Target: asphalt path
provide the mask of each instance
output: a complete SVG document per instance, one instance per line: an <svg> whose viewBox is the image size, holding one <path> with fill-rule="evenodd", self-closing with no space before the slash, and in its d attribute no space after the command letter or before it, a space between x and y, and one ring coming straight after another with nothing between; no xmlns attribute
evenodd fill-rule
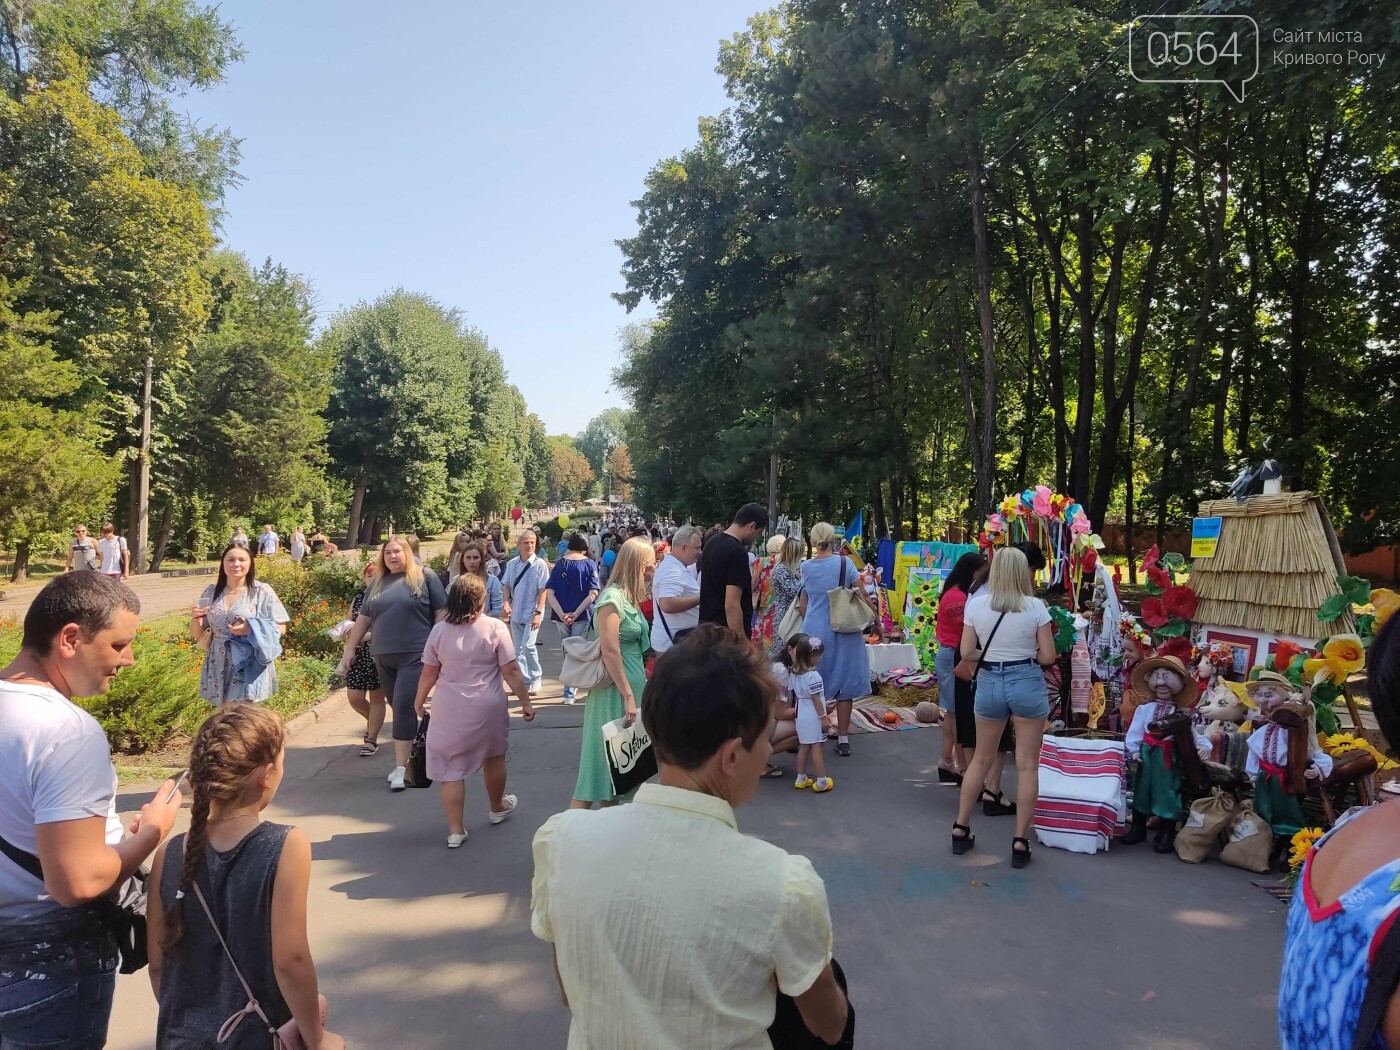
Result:
<svg viewBox="0 0 1400 1050"><path fill-rule="evenodd" d="M836 953L851 980L859 1047L1075 1050L1266 1050L1276 1045L1275 1008L1285 908L1251 882L1260 877L1210 861L1193 867L1139 845L1089 857L1038 847L1029 869L1010 869L1011 818L976 818L977 848L959 859L948 848L957 792L936 782L937 730L855 736L850 759L828 756L837 787L825 796L793 791L790 780L762 782L753 802L738 811L740 828L810 857L826 883L836 934ZM268 817L305 827L315 845L310 907L311 940L323 991L331 1001L331 1027L359 1049L563 1048L569 1023L552 976L549 948L529 933L531 838L538 825L567 804L575 778L583 708L559 704L557 683L550 682L535 723L512 720L509 789L521 797L518 814L500 826L489 826L479 777L468 782L468 843L449 853L437 789L391 794L385 784L390 752L360 759L356 717L338 704L322 708L290 742L285 782ZM155 1005L145 973L119 979L110 1050L145 1050L153 1045ZM546 670L558 669L558 642L546 629ZM130 787L119 808L134 811L146 794Z"/></svg>

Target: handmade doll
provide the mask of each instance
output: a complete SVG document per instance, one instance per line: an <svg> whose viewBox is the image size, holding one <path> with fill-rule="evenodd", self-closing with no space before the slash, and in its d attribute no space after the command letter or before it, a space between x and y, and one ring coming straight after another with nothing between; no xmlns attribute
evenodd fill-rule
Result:
<svg viewBox="0 0 1400 1050"><path fill-rule="evenodd" d="M1122 693L1119 704L1119 722L1125 726L1131 725L1135 712L1144 697L1138 694L1132 684L1134 670L1145 658L1151 650L1150 637L1134 617L1126 614L1120 622L1120 633L1122 637L1122 658L1121 671Z"/></svg>
<svg viewBox="0 0 1400 1050"><path fill-rule="evenodd" d="M1210 755L1210 743L1193 731L1185 711L1198 697L1198 689L1181 660L1173 656L1153 656L1138 663L1132 674L1133 689L1143 700L1136 709L1124 743L1129 757L1140 759L1135 781L1131 829L1123 840L1125 844L1141 843L1146 837L1148 819L1155 816L1162 821L1153 846L1157 853L1172 853L1177 822L1183 819L1186 805L1183 795L1184 773L1199 779L1199 762ZM1189 750L1183 754L1183 741Z"/></svg>
<svg viewBox="0 0 1400 1050"><path fill-rule="evenodd" d="M1202 696L1196 709L1201 719L1202 732L1208 737L1217 733L1229 734L1249 731L1247 727L1250 716L1250 707L1244 696L1237 693L1232 684L1217 678Z"/></svg>
<svg viewBox="0 0 1400 1050"><path fill-rule="evenodd" d="M1285 676L1275 671L1264 670L1246 684L1247 693L1257 703L1260 724L1249 737L1246 773L1254 779L1256 812L1271 826L1275 834L1286 840L1306 825L1300 802L1310 780L1325 780L1333 770L1333 759L1317 745L1311 705L1305 700L1302 690Z"/></svg>

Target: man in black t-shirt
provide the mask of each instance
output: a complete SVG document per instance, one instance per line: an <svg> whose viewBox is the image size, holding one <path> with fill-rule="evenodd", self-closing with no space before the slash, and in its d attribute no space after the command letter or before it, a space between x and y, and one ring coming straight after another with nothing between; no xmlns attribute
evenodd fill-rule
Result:
<svg viewBox="0 0 1400 1050"><path fill-rule="evenodd" d="M728 529L711 537L704 545L700 559L700 588L699 622L716 624L728 628L745 640L750 638L753 610L753 581L747 548L767 527L769 519L765 508L750 502L739 509Z"/></svg>

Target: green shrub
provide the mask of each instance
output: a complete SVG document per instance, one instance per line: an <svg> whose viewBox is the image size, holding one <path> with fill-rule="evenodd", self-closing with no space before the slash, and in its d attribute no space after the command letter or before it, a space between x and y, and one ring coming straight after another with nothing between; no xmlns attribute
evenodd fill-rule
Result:
<svg viewBox="0 0 1400 1050"><path fill-rule="evenodd" d="M441 553L429 559L425 564L425 569L433 573L440 575L447 571L448 553Z"/></svg>

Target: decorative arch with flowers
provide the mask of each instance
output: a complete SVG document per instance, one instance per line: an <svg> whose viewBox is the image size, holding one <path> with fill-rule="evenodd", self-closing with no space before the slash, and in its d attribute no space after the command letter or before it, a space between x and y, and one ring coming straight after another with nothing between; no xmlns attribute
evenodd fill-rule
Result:
<svg viewBox="0 0 1400 1050"><path fill-rule="evenodd" d="M1093 531L1092 524L1083 507L1069 496L1054 493L1049 487L1041 485L1006 497L995 512L986 519L978 541L979 546L993 554L995 547L1026 541L1035 542L1044 554L1047 565L1042 577L1047 586L1063 585L1068 592L1072 608L1077 609L1080 586L1085 575L1094 573L1103 542Z"/></svg>

